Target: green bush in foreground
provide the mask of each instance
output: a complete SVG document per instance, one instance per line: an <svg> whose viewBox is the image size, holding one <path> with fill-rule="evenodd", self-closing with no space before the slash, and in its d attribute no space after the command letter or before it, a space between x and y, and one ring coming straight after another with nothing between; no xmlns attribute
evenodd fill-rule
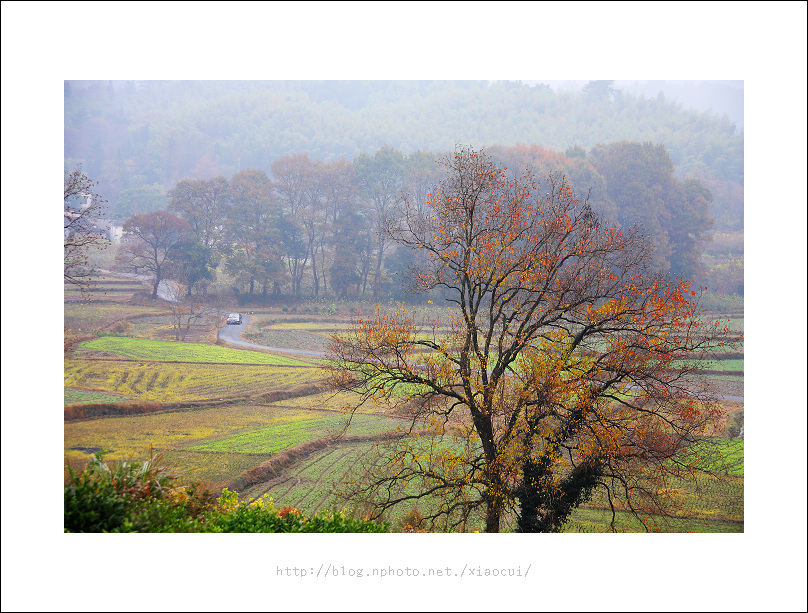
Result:
<svg viewBox="0 0 808 613"><path fill-rule="evenodd" d="M110 466L105 463L101 454L95 456L86 469L78 473L67 466L67 481L64 491L64 532L188 532L255 533L263 532L354 533L387 532L389 525L348 518L343 513L321 512L310 518L293 507L275 508L271 498L239 503L237 493L224 489L218 498L199 486L181 487L176 484L176 478L161 465L162 455L154 456L142 463L125 461Z"/></svg>
<svg viewBox="0 0 808 613"><path fill-rule="evenodd" d="M321 512L312 517L305 516L297 508L285 507L276 511L271 498L266 497L251 502L231 505L231 511L220 514L208 527L206 531L234 533L296 532L307 533L356 533L387 532L387 525L382 525L371 522L349 518L343 513ZM229 495L235 500L236 494L225 489L218 501L224 502Z"/></svg>

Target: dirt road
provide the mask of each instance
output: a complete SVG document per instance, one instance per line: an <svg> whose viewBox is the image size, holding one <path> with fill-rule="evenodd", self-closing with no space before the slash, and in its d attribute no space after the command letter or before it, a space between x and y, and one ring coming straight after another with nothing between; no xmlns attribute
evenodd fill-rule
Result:
<svg viewBox="0 0 808 613"><path fill-rule="evenodd" d="M237 325L225 325L220 328L218 333L218 337L221 341L240 346L286 353L316 357L325 357L326 353L299 349L273 347L255 344L241 338L241 333L245 330L250 320L250 317L242 314L242 323Z"/></svg>

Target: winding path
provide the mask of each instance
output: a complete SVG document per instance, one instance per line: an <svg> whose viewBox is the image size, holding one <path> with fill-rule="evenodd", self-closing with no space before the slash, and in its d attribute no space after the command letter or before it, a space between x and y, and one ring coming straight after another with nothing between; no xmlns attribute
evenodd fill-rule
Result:
<svg viewBox="0 0 808 613"><path fill-rule="evenodd" d="M241 338L241 334L245 329L250 320L250 317L242 314L242 323L237 325L231 325L227 324L220 328L218 334L219 340L232 344L251 348L258 349L316 357L325 357L326 353L300 349L295 349L265 346L252 343Z"/></svg>

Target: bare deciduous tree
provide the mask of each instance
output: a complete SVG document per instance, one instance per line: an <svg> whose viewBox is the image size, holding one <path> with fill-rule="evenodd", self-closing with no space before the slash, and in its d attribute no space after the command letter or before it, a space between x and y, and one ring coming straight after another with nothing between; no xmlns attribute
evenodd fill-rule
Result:
<svg viewBox="0 0 808 613"><path fill-rule="evenodd" d="M83 292L92 288L91 276L92 271L88 264L88 254L94 248L105 248L109 243L104 230L98 226L104 206L105 200L93 191L97 185L82 172L80 164L72 171L64 173L64 281L79 287Z"/></svg>
<svg viewBox="0 0 808 613"><path fill-rule="evenodd" d="M153 282L152 298L157 298L159 285L164 278L172 256L176 255L192 231L190 226L186 221L167 211L159 210L151 213L134 215L124 223L124 233L125 241L119 257L119 267L137 274L151 273Z"/></svg>

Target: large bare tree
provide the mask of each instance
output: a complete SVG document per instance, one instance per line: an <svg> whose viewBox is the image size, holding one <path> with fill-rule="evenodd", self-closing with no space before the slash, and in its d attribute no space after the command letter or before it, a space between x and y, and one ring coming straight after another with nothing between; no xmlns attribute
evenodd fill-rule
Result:
<svg viewBox="0 0 808 613"><path fill-rule="evenodd" d="M428 252L428 263L414 272L415 288L444 296L447 315L424 323L404 307L392 315L380 310L345 334L335 336L331 346L332 382L337 389L355 394L350 414L372 398L385 398L412 418L406 436L392 440L360 464L366 468L344 490L347 497L370 505L376 518L397 507L416 504L435 528L467 528L479 520L488 532L498 532L505 515L515 517L519 531L558 532L574 509L598 491L612 510L612 527L620 510L633 514L649 529L657 518L676 512L678 484L704 469L710 433L721 415L715 400L693 375L721 335L718 325L700 321L695 289L651 272L650 242L634 229L624 232L601 221L562 176L551 176L544 192L530 177L511 179L482 153L460 149L446 161L448 175L428 201L429 211L405 206L389 231L398 244Z"/></svg>

